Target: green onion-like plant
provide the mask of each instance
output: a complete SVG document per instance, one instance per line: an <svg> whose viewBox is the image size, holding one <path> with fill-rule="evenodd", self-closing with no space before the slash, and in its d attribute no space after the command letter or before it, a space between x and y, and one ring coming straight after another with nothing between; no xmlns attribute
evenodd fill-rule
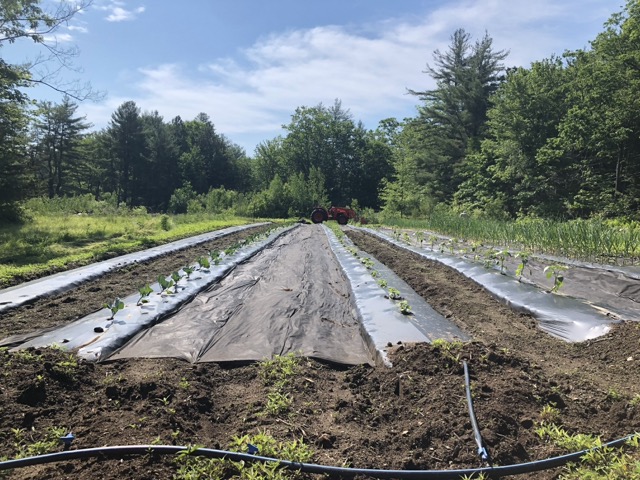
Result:
<svg viewBox="0 0 640 480"><path fill-rule="evenodd" d="M139 289L140 297L140 298L137 303L138 307L139 306L145 303L148 303L148 299L145 297L148 297L152 292L153 294L153 289L148 285L150 284L145 284L144 286Z"/></svg>
<svg viewBox="0 0 640 480"><path fill-rule="evenodd" d="M125 303L118 297L117 296L113 302L114 303L105 303L103 307L107 308L111 311L111 315L108 320L112 320L117 312L120 310L124 309Z"/></svg>

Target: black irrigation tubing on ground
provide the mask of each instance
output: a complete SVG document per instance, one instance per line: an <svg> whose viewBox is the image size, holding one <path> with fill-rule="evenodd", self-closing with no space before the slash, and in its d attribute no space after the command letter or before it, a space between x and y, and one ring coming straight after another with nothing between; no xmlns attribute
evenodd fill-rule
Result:
<svg viewBox="0 0 640 480"><path fill-rule="evenodd" d="M637 435L630 435L598 447L548 459L506 466L453 470L387 470L348 468L296 462L244 453L202 448L191 451L193 447L160 445L142 445L118 446L73 450L19 459L0 462L0 471L63 461L96 457L120 458L127 455L172 454L189 453L190 455L235 461L260 462L277 462L283 468L306 473L331 475L351 478L360 475L383 479L399 479L404 480L433 479L441 480L458 479L464 476L471 477L483 474L488 478L495 478L544 470L562 466L577 461L589 451L620 446Z"/></svg>
<svg viewBox="0 0 640 480"><path fill-rule="evenodd" d="M483 445L482 438L478 425L473 406L473 403L471 393L469 372L467 362L463 361L466 395L469 413L473 430L476 443L478 447L477 452L481 459L491 466L491 460L487 450Z"/></svg>

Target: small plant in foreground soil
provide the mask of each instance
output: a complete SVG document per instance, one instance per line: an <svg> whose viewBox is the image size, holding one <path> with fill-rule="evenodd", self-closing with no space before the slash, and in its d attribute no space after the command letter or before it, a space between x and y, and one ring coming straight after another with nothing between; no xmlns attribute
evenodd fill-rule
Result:
<svg viewBox="0 0 640 480"><path fill-rule="evenodd" d="M259 375L267 385L276 384L285 385L289 383L291 379L297 372L299 368L299 359L292 353L283 356L277 355L269 360L265 360L259 363Z"/></svg>
<svg viewBox="0 0 640 480"><path fill-rule="evenodd" d="M152 292L153 294L153 289L148 285L150 284L145 284L144 286L139 289L140 297L137 303L138 307L139 306L145 303L149 303L147 298Z"/></svg>
<svg viewBox="0 0 640 480"><path fill-rule="evenodd" d="M110 310L111 314L111 315L108 320L113 320L116 313L121 310L124 309L124 302L118 297L116 297L114 301L111 303L106 303L105 302L104 307Z"/></svg>
<svg viewBox="0 0 640 480"><path fill-rule="evenodd" d="M557 408L557 404L554 402L552 402L543 406L540 416L542 422L555 423L558 419L561 411Z"/></svg>
<svg viewBox="0 0 640 480"><path fill-rule="evenodd" d="M267 394L266 414L277 416L288 412L293 402L293 398L290 394L277 391L272 391Z"/></svg>
<svg viewBox="0 0 640 480"><path fill-rule="evenodd" d="M410 305L409 305L408 301L404 300L401 300L398 305L400 312L404 315L410 315L412 314L412 310Z"/></svg>
<svg viewBox="0 0 640 480"><path fill-rule="evenodd" d="M23 428L12 428L11 431L14 437L13 442L14 451L13 458L18 459L33 456L41 455L52 452L58 448L60 444L60 438L66 434L67 430L62 427L51 427L42 435L38 435L35 429L27 430Z"/></svg>
<svg viewBox="0 0 640 480"><path fill-rule="evenodd" d="M581 463L570 463L565 466L559 478L565 480L602 479L626 479L639 478L640 468L640 461L637 457L640 452L640 437L637 433L627 441L625 446L618 448L600 448L602 444L600 438L589 435L580 434L570 435L563 428L553 424L544 424L534 430L538 436L569 452L573 452L590 449L581 458ZM628 455L630 450L634 452L634 456Z"/></svg>
<svg viewBox="0 0 640 480"><path fill-rule="evenodd" d="M550 293L556 293L562 286L564 282L564 272L569 268L564 265L553 264L545 267L543 271L548 279L553 278L553 286L550 291Z"/></svg>
<svg viewBox="0 0 640 480"><path fill-rule="evenodd" d="M270 463L252 462L237 462L221 459L209 459L192 455L199 447L195 446L178 455L175 462L180 466L174 479L185 480L213 478L239 478L249 480L286 480L300 477L299 473L283 469L275 462ZM301 440L279 442L266 432L260 432L256 434L233 438L228 450L246 453L251 452L259 455L299 462L309 462L313 456L311 449Z"/></svg>
<svg viewBox="0 0 640 480"><path fill-rule="evenodd" d="M630 402L630 405L634 407L639 406L640 406L640 394L636 394L632 399Z"/></svg>

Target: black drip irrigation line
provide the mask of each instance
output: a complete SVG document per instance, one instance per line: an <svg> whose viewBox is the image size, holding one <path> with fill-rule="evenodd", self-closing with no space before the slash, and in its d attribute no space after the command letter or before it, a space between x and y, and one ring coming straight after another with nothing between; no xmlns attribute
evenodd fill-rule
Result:
<svg viewBox="0 0 640 480"><path fill-rule="evenodd" d="M490 466L492 463L488 452L486 448L483 444L482 437L478 425L473 406L470 384L470 377L467 363L464 359L463 361L466 395L469 413L476 443L478 448L477 452L481 459Z"/></svg>
<svg viewBox="0 0 640 480"><path fill-rule="evenodd" d="M506 466L453 470L387 470L348 468L296 462L244 453L202 448L194 450L190 446L139 445L106 447L72 450L19 459L0 462L0 471L76 459L96 458L120 458L131 455L168 454L174 455L187 452L193 456L200 456L212 459L224 459L234 461L261 462L265 463L276 462L280 467L305 473L333 475L350 478L361 475L382 479L416 480L423 479L451 480L466 476L470 478L484 474L486 478L496 478L504 476L535 472L562 466L570 462L576 462L589 451L620 446L637 435L630 435L598 447L548 459Z"/></svg>

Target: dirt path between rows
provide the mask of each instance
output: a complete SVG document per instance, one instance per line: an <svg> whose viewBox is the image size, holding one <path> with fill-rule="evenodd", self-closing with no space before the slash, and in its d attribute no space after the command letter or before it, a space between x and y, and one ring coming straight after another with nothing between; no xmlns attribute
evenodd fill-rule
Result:
<svg viewBox="0 0 640 480"><path fill-rule="evenodd" d="M553 419L571 432L595 434L609 440L640 430L640 407L633 400L639 386L640 330L637 323L623 324L604 337L581 345L566 344L539 331L531 317L510 311L476 285L449 270L359 232L347 232L357 245L393 269L437 310L474 337L474 342L449 348L426 345L398 345L390 355L395 368L361 366L345 367L302 359L286 390L292 405L279 414L268 413L267 407L273 386L262 380L260 365L193 364L173 359L127 359L101 364L79 363L76 367L66 353L46 349L15 354L0 350L0 407L0 456L15 457L25 445L32 445L54 426L73 431L77 437L71 449L109 445L158 443L228 448L234 436L267 432L279 441L302 439L313 449L312 462L365 468L440 469L480 467L464 397L462 359L469 361L476 413L488 450L497 466L544 458L564 452L539 438L534 430L544 418L543 408L553 403L557 409ZM16 470L10 478L63 478L133 479L172 478L182 465L176 458L149 455L121 460L88 459ZM99 306L106 292L116 295L107 279L53 300L0 317L0 333L17 333L74 320L81 313L69 310L59 313L94 292ZM143 266L134 266L121 289L135 290L144 279ZM551 479L558 476L558 470L522 475L514 478ZM270 281L286 284L286 270Z"/></svg>

